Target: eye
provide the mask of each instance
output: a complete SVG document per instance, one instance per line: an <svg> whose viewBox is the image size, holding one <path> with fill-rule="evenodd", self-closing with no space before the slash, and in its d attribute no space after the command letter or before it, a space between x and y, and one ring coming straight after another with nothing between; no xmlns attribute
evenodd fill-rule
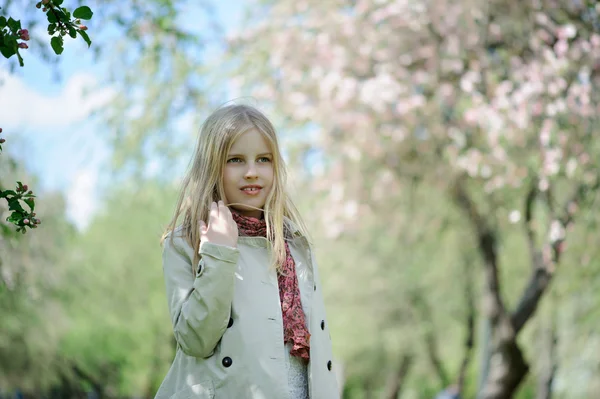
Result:
<svg viewBox="0 0 600 399"><path fill-rule="evenodd" d="M268 162L266 163L271 162L271 159L268 157L262 157L257 160L260 160L258 161L263 163Z"/></svg>
<svg viewBox="0 0 600 399"><path fill-rule="evenodd" d="M242 159L238 157L235 157L230 159L226 162L229 163L237 163L242 162Z"/></svg>

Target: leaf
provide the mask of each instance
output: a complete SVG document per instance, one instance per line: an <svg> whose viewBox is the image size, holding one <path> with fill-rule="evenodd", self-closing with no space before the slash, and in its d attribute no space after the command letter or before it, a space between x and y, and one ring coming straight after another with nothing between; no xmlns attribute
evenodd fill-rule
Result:
<svg viewBox="0 0 600 399"><path fill-rule="evenodd" d="M62 5L63 1L64 0L53 0L53 3L57 6L58 6Z"/></svg>
<svg viewBox="0 0 600 399"><path fill-rule="evenodd" d="M93 13L91 9L89 7L85 6L81 6L73 11L73 17L79 19L90 20L92 17Z"/></svg>
<svg viewBox="0 0 600 399"><path fill-rule="evenodd" d="M75 29L71 27L69 27L69 36L76 39L77 35L76 29Z"/></svg>
<svg viewBox="0 0 600 399"><path fill-rule="evenodd" d="M78 32L82 37L87 44L88 44L88 48L90 47L92 42L91 41L88 35L85 31L79 30L78 31Z"/></svg>
<svg viewBox="0 0 600 399"><path fill-rule="evenodd" d="M15 196L16 194L16 192L12 190L6 190L4 191L0 191L0 198L3 198L10 195L11 196Z"/></svg>
<svg viewBox="0 0 600 399"><path fill-rule="evenodd" d="M56 16L52 10L50 10L46 13L49 24L50 23L54 23L58 22L58 20Z"/></svg>
<svg viewBox="0 0 600 399"><path fill-rule="evenodd" d="M57 55L60 55L63 51L64 50L63 45L63 41L62 37L58 36L56 37L52 37L51 41L51 45L54 51Z"/></svg>
<svg viewBox="0 0 600 399"><path fill-rule="evenodd" d="M16 32L21 29L21 24L19 20L15 20L11 17L8 21L7 24L10 29L15 32Z"/></svg>
<svg viewBox="0 0 600 399"><path fill-rule="evenodd" d="M0 47L0 54L1 52L3 56L8 59L9 58L16 53L16 47L15 45L9 46L4 46Z"/></svg>
<svg viewBox="0 0 600 399"><path fill-rule="evenodd" d="M33 212L35 205L34 199L30 198L26 198L28 199L24 199L24 201L29 207L31 212Z"/></svg>
<svg viewBox="0 0 600 399"><path fill-rule="evenodd" d="M12 213L6 220L11 223L17 223L21 220L21 216L16 212L14 213Z"/></svg>
<svg viewBox="0 0 600 399"><path fill-rule="evenodd" d="M21 205L18 199L14 198L9 200L8 199L9 209L9 210L14 211L20 212L21 213L25 213L25 211Z"/></svg>
<svg viewBox="0 0 600 399"><path fill-rule="evenodd" d="M0 28L2 28L6 27L7 23L7 21L5 17L4 16L0 16Z"/></svg>

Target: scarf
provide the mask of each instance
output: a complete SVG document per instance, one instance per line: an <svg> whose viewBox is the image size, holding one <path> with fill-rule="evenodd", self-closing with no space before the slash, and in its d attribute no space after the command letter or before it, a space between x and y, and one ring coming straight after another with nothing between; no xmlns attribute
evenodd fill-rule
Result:
<svg viewBox="0 0 600 399"><path fill-rule="evenodd" d="M309 361L309 344L310 334L306 326L305 315L302 307L300 294L294 260L291 255L287 241L285 243L286 259L278 275L279 294L283 319L284 339L284 343L291 342L292 346L289 354ZM266 222L252 217L245 216L232 212L233 218L236 222L240 233L244 235L266 237Z"/></svg>

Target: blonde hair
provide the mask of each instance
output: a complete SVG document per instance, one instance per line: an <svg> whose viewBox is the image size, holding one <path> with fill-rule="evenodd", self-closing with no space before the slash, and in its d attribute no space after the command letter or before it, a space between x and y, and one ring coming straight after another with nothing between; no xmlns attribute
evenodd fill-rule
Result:
<svg viewBox="0 0 600 399"><path fill-rule="evenodd" d="M179 220L183 215L181 226L183 236L195 251L192 267L194 271L199 259L200 234L199 221L202 220L208 224L209 211L211 203L225 198L223 184L223 171L227 155L236 139L247 131L254 129L263 135L270 144L273 155L274 180L271 191L267 197L264 209L264 217L267 228L267 238L272 244L272 266L279 270L286 258L285 243L287 229L295 228L307 237L306 227L296 207L286 193L287 172L279 147L275 129L266 116L257 109L248 105L229 105L218 108L206 119L199 135L192 160L183 180L174 214L161 239L161 245L170 233L172 239Z"/></svg>

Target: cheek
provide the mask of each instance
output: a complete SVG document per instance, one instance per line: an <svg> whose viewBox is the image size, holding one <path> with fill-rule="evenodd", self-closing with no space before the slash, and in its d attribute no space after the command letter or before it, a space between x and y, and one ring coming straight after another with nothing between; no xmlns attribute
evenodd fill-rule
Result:
<svg viewBox="0 0 600 399"><path fill-rule="evenodd" d="M266 164L264 168L263 174L265 178L271 181L274 179L274 169L272 164Z"/></svg>
<svg viewBox="0 0 600 399"><path fill-rule="evenodd" d="M225 167L223 171L223 181L224 189L226 190L231 187L232 184L235 184L236 181L235 176L234 170L232 170L232 168Z"/></svg>

